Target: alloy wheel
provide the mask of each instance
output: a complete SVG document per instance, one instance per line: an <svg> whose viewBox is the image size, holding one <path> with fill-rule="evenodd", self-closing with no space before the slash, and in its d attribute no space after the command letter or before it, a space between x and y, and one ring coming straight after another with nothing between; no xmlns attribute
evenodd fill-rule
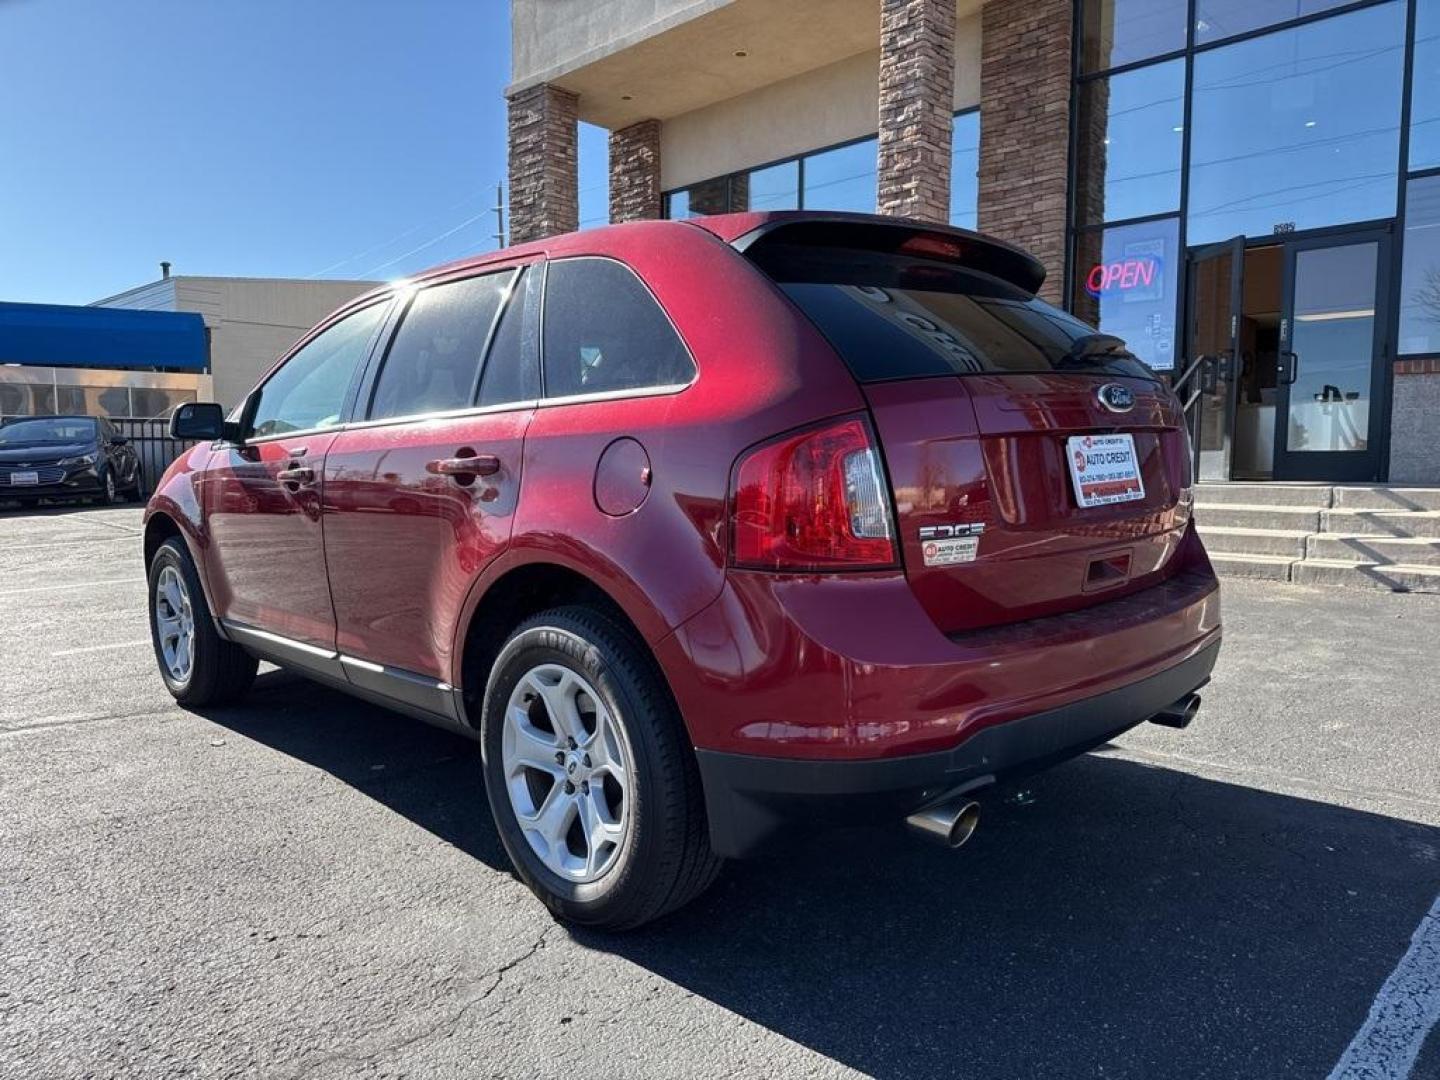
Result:
<svg viewBox="0 0 1440 1080"><path fill-rule="evenodd" d="M611 868L622 851L630 823L631 782L629 743L622 721L610 711L589 681L568 667L544 663L529 670L517 682L504 712L502 763L507 792L522 833L541 862L554 874L576 883L595 881Z"/></svg>
<svg viewBox="0 0 1440 1080"><path fill-rule="evenodd" d="M187 682L193 669L195 643L194 620L189 592L183 577L177 568L171 565L165 565L156 579L154 615L161 654L170 678L175 682L182 685Z"/></svg>

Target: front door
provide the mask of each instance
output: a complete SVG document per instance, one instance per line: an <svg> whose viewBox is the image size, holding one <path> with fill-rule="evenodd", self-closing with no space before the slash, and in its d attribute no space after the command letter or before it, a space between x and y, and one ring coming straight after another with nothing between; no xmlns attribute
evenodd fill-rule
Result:
<svg viewBox="0 0 1440 1080"><path fill-rule="evenodd" d="M1378 408L1384 393L1384 324L1377 314L1384 310L1389 233L1380 231L1294 242L1288 248L1278 364L1274 475L1276 479L1361 482L1379 480L1382 414Z"/></svg>
<svg viewBox="0 0 1440 1080"><path fill-rule="evenodd" d="M1225 480L1231 477L1239 368L1239 328L1243 297L1245 238L1240 238L1192 251L1188 273L1186 363L1196 365L1190 387L1177 387L1185 401L1198 391L1198 399L1191 413L1199 479L1204 481Z"/></svg>

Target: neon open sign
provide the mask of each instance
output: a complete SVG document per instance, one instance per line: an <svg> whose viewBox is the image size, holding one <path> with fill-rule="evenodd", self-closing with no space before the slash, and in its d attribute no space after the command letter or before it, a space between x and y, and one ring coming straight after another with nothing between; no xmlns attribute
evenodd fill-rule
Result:
<svg viewBox="0 0 1440 1080"><path fill-rule="evenodd" d="M1105 293L1117 291L1124 292L1141 288L1153 288L1159 280L1162 268L1160 260L1152 255L1097 264L1086 275L1086 288L1089 293L1098 296Z"/></svg>

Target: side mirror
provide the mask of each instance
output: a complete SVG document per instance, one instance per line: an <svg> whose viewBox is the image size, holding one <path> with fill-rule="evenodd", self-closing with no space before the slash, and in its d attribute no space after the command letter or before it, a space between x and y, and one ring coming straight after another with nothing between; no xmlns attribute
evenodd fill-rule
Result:
<svg viewBox="0 0 1440 1080"><path fill-rule="evenodd" d="M172 438L189 441L213 441L223 437L225 425L224 414L221 406L216 403L187 403L179 406L171 416L169 433Z"/></svg>

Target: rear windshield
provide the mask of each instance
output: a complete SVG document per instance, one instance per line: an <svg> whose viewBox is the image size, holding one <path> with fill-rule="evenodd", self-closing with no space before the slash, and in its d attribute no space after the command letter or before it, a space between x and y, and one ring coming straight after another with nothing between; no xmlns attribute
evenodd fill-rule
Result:
<svg viewBox="0 0 1440 1080"><path fill-rule="evenodd" d="M877 252L774 246L755 254L755 261L822 331L861 383L954 374L1061 372L1110 377L1125 376L1154 379L1154 375L1116 337L1104 335L1062 311L993 276L937 261Z"/></svg>

